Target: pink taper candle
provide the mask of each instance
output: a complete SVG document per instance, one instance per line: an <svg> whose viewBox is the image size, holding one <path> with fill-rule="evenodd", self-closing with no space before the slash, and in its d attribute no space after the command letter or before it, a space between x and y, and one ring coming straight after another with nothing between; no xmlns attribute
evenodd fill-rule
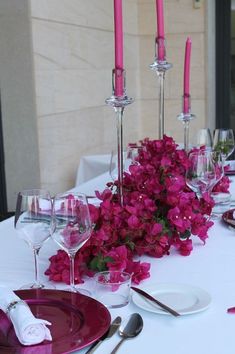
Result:
<svg viewBox="0 0 235 354"><path fill-rule="evenodd" d="M183 103L183 113L189 113L190 109L190 67L191 53L191 49L192 43L190 38L187 38L186 44L185 47L185 53L184 72L184 84Z"/></svg>
<svg viewBox="0 0 235 354"><path fill-rule="evenodd" d="M115 95L118 96L123 96L124 91L123 70L123 29L122 8L122 0L114 0L114 21L115 43Z"/></svg>
<svg viewBox="0 0 235 354"><path fill-rule="evenodd" d="M163 0L156 0L156 6L157 24L157 35L158 53L158 58L156 58L160 61L164 61L165 59L165 49L164 40L165 36L164 29L164 17L163 4Z"/></svg>

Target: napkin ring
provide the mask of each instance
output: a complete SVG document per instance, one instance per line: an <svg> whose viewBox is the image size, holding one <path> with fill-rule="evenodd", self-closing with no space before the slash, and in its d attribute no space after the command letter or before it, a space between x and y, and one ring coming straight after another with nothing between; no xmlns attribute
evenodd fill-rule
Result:
<svg viewBox="0 0 235 354"><path fill-rule="evenodd" d="M19 304L21 304L28 307L28 306L26 302L22 300L16 300L11 302L10 302L7 307L5 312L8 317L9 315L11 310L17 308L15 307Z"/></svg>

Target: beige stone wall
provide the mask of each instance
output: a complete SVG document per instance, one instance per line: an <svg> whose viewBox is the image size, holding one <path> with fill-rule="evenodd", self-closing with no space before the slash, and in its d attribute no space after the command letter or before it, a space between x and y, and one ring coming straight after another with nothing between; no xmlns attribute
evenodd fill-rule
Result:
<svg viewBox="0 0 235 354"><path fill-rule="evenodd" d="M32 32L39 142L39 153L41 173L41 185L55 192L62 191L74 186L76 172L81 155L109 152L115 145L116 136L114 111L103 102L111 93L111 71L114 65L113 32L113 0L31 0ZM157 139L158 133L158 82L155 74L148 67L154 58L154 36L156 27L155 0L123 0L125 41L125 63L128 95L135 98L135 103L126 108L124 118L124 144L147 136ZM174 66L166 75L165 88L165 110L166 130L178 141L182 141L182 124L175 119L180 110L183 82L184 49L187 36L192 37L192 59L191 82L192 110L197 116L197 120L192 123L192 131L205 125L206 106L205 79L205 43L206 39L205 20L205 8L194 9L192 0L165 0L165 22L167 58Z"/></svg>
<svg viewBox="0 0 235 354"><path fill-rule="evenodd" d="M36 94L38 117L40 162L42 186L47 188L54 192L62 191L74 186L76 172L80 157L85 154L110 152L115 145L116 133L114 111L105 105L105 99L111 95L111 72L114 64L113 45L113 14L112 1L108 0L95 1L71 0L58 1L48 0L31 0L31 7L35 69ZM130 63L128 71L128 93L135 95L139 85L138 64L137 9L137 2L128 0L125 3L125 13L131 13L131 21L125 21L125 30L127 34L125 38L125 62ZM125 116L125 142L138 139L139 124L138 103L127 108Z"/></svg>

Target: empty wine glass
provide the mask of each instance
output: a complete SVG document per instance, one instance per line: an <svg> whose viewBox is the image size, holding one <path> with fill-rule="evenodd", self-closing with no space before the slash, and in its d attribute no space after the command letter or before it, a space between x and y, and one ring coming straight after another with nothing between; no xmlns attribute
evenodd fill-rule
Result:
<svg viewBox="0 0 235 354"><path fill-rule="evenodd" d="M215 179L214 184L212 184L210 188L210 192L212 192L213 189L218 182L223 178L224 174L224 163L223 158L220 152L215 151L211 151L211 155L214 163L215 165Z"/></svg>
<svg viewBox="0 0 235 354"><path fill-rule="evenodd" d="M51 235L54 241L68 254L70 261L70 291L82 293L86 295L90 295L90 293L84 289L80 289L75 286L74 271L74 261L77 251L87 242L91 235L92 227L88 205L86 195L79 193L67 193L56 195L53 202L51 231Z"/></svg>
<svg viewBox="0 0 235 354"><path fill-rule="evenodd" d="M194 190L199 200L205 192L210 192L211 187L215 185L216 177L216 171L215 164L212 153L207 151L200 151L198 152L194 152L189 154L190 165L186 173L186 183L190 189Z"/></svg>
<svg viewBox="0 0 235 354"><path fill-rule="evenodd" d="M211 150L212 148L212 138L210 130L208 128L204 128L199 130L196 135L196 146L199 147L205 147L206 150Z"/></svg>
<svg viewBox="0 0 235 354"><path fill-rule="evenodd" d="M138 165L139 163L138 158L140 151L144 148L141 146L136 145L138 144L130 144L127 149L125 161L124 166L124 171L126 172L130 172L129 169L130 166L133 165Z"/></svg>
<svg viewBox="0 0 235 354"><path fill-rule="evenodd" d="M113 181L116 181L118 178L118 160L117 153L113 150L112 149L110 157L109 174ZM126 154L127 154L124 150L123 153L123 161L127 160L126 159ZM124 161L124 165L125 167L125 163ZM123 169L124 171L124 166Z"/></svg>
<svg viewBox="0 0 235 354"><path fill-rule="evenodd" d="M24 190L18 193L17 200L14 224L16 230L18 235L32 248L34 255L35 275L35 279L34 283L22 286L22 288L29 288L36 289L45 287L46 286L39 281L38 255L43 243L50 237L50 227L52 208L52 200L49 192L45 190L41 189L34 189L30 190ZM50 286L47 283L47 287L53 287L52 283Z"/></svg>
<svg viewBox="0 0 235 354"><path fill-rule="evenodd" d="M234 138L234 134L232 129L216 129L214 134L213 143L213 150L214 150L221 153L224 162L233 152L234 150L234 143L235 145Z"/></svg>

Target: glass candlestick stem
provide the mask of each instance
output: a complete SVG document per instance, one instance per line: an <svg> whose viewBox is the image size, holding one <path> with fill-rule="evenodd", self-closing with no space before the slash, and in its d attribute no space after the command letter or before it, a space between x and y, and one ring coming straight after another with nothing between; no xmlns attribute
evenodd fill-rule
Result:
<svg viewBox="0 0 235 354"><path fill-rule="evenodd" d="M118 173L118 193L120 205L123 206L124 202L123 191L123 162L123 116L125 107L133 102L133 99L126 95L125 84L125 71L122 69L121 73L123 76L123 83L124 87L122 96L115 96L115 77L116 69L113 69L112 76L112 82L113 92L112 96L106 99L106 104L112 106L114 109L116 117L116 123L117 145L117 151ZM119 70L119 75L120 75L120 68Z"/></svg>
<svg viewBox="0 0 235 354"><path fill-rule="evenodd" d="M164 134L164 128L165 130L164 123L164 89L165 75L166 71L170 69L172 66L172 64L168 63L165 58L165 49L164 38L156 38L155 41L155 58L154 63L150 64L150 68L155 71L158 77L159 81L159 112L158 129L158 133L159 139L162 139ZM159 59L159 51L161 54L164 50L164 53L163 58Z"/></svg>

